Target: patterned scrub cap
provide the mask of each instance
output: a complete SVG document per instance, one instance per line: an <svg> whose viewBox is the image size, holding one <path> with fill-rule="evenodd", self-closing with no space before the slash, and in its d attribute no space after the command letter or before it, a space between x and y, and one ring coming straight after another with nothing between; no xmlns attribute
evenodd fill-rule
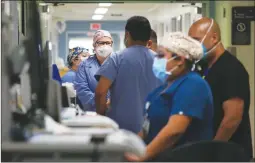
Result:
<svg viewBox="0 0 255 163"><path fill-rule="evenodd" d="M93 37L93 46L95 46L96 42L102 38L105 37L110 37L108 38L112 39L112 37L109 31L103 30L100 30L96 31Z"/></svg>
<svg viewBox="0 0 255 163"><path fill-rule="evenodd" d="M83 49L79 47L76 47L71 50L70 51L69 55L67 57L67 62L70 67L74 58L79 57L77 56L83 52Z"/></svg>
<svg viewBox="0 0 255 163"><path fill-rule="evenodd" d="M187 59L192 61L196 61L201 59L203 56L203 50L202 46L200 42L188 36L181 32L173 32L175 33L171 33L163 38L162 42L161 46L162 45L170 51L177 54L178 55L183 56Z"/></svg>

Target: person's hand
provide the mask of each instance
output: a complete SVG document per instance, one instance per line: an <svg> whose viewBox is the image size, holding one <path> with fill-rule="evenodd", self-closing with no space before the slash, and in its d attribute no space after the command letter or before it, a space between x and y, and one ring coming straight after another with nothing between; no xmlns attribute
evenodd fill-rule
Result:
<svg viewBox="0 0 255 163"><path fill-rule="evenodd" d="M108 109L110 108L110 99L108 99L106 104Z"/></svg>
<svg viewBox="0 0 255 163"><path fill-rule="evenodd" d="M128 153L125 154L125 159L130 162L141 162L146 161L141 157L139 157L136 155Z"/></svg>

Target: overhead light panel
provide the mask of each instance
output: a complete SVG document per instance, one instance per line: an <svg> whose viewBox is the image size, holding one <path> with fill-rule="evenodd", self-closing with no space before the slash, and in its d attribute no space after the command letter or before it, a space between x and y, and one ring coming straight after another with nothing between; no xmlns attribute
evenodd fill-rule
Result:
<svg viewBox="0 0 255 163"><path fill-rule="evenodd" d="M103 19L104 15L93 15L92 18L92 20L99 20Z"/></svg>
<svg viewBox="0 0 255 163"><path fill-rule="evenodd" d="M99 3L99 6L102 7L109 7L113 4L111 3Z"/></svg>
<svg viewBox="0 0 255 163"><path fill-rule="evenodd" d="M105 14L108 10L108 8L97 8L94 13L97 14Z"/></svg>
<svg viewBox="0 0 255 163"><path fill-rule="evenodd" d="M39 3L39 6L46 6L48 4L44 3Z"/></svg>

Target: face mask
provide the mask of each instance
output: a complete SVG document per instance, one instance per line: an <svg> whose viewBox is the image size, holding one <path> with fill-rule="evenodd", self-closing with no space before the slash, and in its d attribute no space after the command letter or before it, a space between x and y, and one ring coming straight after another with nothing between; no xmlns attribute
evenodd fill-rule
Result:
<svg viewBox="0 0 255 163"><path fill-rule="evenodd" d="M154 60L153 67L152 69L154 74L157 78L163 82L165 82L168 76L173 74L171 73L176 69L177 69L178 66L176 66L173 68L168 72L166 71L166 67L167 63L171 61L177 57L172 57L172 58L168 60L164 58L159 58L161 59L155 58Z"/></svg>
<svg viewBox="0 0 255 163"><path fill-rule="evenodd" d="M211 29L214 23L214 22L213 18L211 24L206 33L201 42L203 50L204 57L211 53L220 43L222 41L220 41L212 48L208 51L207 50L203 43L207 35Z"/></svg>
<svg viewBox="0 0 255 163"><path fill-rule="evenodd" d="M100 56L104 58L108 57L112 52L113 51L111 46L107 45L102 45L104 46L100 46L96 48L96 53Z"/></svg>

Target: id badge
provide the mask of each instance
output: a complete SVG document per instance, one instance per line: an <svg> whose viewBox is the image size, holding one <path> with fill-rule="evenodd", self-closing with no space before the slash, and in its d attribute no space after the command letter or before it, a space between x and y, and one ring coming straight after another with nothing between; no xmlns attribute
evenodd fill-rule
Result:
<svg viewBox="0 0 255 163"><path fill-rule="evenodd" d="M146 117L143 124L143 131L145 135L148 135L150 127L150 122Z"/></svg>

